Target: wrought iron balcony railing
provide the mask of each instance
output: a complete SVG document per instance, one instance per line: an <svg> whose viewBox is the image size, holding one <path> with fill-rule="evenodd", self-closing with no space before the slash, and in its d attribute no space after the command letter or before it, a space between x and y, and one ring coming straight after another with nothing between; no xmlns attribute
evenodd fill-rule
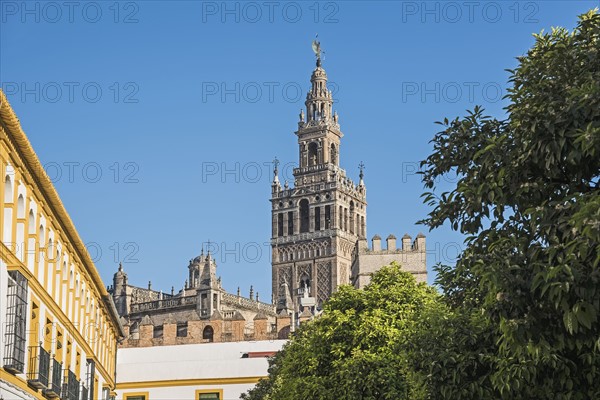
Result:
<svg viewBox="0 0 600 400"><path fill-rule="evenodd" d="M81 395L80 400L88 400L88 388L86 386L82 384L81 387Z"/></svg>
<svg viewBox="0 0 600 400"><path fill-rule="evenodd" d="M27 374L27 381L29 385L37 389L46 389L49 383L50 367L50 354L41 345L35 346L29 346L29 371Z"/></svg>
<svg viewBox="0 0 600 400"><path fill-rule="evenodd" d="M48 388L43 391L43 395L50 398L55 398L60 397L61 393L62 385L62 378L63 374L62 363L59 363L54 357L51 362L51 376Z"/></svg>
<svg viewBox="0 0 600 400"><path fill-rule="evenodd" d="M79 395L80 383L75 374L70 370L65 370L64 381L62 387L62 392L61 396L60 396L62 400L79 400Z"/></svg>

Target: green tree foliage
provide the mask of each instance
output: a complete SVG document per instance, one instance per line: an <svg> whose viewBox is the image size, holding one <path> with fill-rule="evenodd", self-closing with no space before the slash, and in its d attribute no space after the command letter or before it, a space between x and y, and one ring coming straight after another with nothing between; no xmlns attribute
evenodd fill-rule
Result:
<svg viewBox="0 0 600 400"><path fill-rule="evenodd" d="M559 27L535 36L536 42L511 73L507 119L499 120L487 116L477 107L464 118L443 122L444 129L433 138L434 152L422 163L424 184L431 190L424 194L424 200L434 208L423 222L433 229L448 222L452 228L467 235L466 248L453 270L443 266L439 272L448 304L465 315L471 310L481 309L492 332L479 343L488 343L495 336L497 340L496 356L487 364L494 369L489 380L501 398L586 399L600 398L600 268L600 14L595 10L581 16L573 33ZM459 180L451 191L436 194L436 182L447 173L458 174Z"/></svg>
<svg viewBox="0 0 600 400"><path fill-rule="evenodd" d="M283 349L271 362L269 376L241 398L246 400L365 399L385 399L394 400L423 398L420 387L416 383L415 373L410 369L406 359L412 350L407 340L415 329L415 321L427 310L433 310L443 306L435 290L423 283L417 284L411 273L403 272L398 265L393 264L383 268L373 276L370 284L362 291L349 286L342 286L326 303L324 313L316 319L303 325Z"/></svg>

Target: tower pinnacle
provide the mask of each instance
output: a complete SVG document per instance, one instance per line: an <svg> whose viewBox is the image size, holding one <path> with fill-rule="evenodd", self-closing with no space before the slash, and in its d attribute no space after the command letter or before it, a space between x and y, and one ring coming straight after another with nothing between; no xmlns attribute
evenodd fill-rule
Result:
<svg viewBox="0 0 600 400"><path fill-rule="evenodd" d="M365 164L361 161L359 165L359 186L364 186L364 182L363 180L364 176L364 172Z"/></svg>
<svg viewBox="0 0 600 400"><path fill-rule="evenodd" d="M273 185L279 185L278 170L278 166L280 163L280 162L276 156L272 162L274 167L273 172L274 175L273 180Z"/></svg>
<svg viewBox="0 0 600 400"><path fill-rule="evenodd" d="M311 88L307 94L305 103L307 116L306 121L303 121L305 113L301 112L300 116L301 120L299 126L301 128L305 126L305 123L309 125L317 123L325 123L333 121L334 115L332 108L333 102L333 97L331 92L327 87L327 75L321 64L321 51L320 43L315 39L312 44L313 50L317 58L316 67L311 76ZM335 119L337 122L337 115ZM333 123L337 125L338 122Z"/></svg>

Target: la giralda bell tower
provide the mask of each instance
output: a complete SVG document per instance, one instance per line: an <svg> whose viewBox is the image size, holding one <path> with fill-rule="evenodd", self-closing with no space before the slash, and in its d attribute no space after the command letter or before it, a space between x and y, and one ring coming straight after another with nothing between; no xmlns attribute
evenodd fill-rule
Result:
<svg viewBox="0 0 600 400"><path fill-rule="evenodd" d="M294 187L290 187L287 182L282 186L279 180L276 162L272 187L272 288L274 297L278 300L278 311L301 312L300 304L307 305L302 299L314 299L317 310L339 285L349 283L352 254L359 238L366 238L366 190L363 180L363 171L361 166L359 183L355 184L340 167L341 143L342 134L337 113L333 111L332 93L327 87L327 75L322 66L319 42L312 44L317 57L316 66L311 77L311 88L307 94L305 108L300 113L297 134L299 150L299 167L293 170Z"/></svg>

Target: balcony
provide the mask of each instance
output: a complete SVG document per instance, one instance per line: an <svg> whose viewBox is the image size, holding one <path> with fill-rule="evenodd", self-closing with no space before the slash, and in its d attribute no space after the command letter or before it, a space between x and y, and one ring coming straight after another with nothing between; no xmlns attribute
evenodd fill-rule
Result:
<svg viewBox="0 0 600 400"><path fill-rule="evenodd" d="M80 400L88 400L88 388L82 384L81 387L81 395Z"/></svg>
<svg viewBox="0 0 600 400"><path fill-rule="evenodd" d="M50 363L50 354L41 345L37 346L29 346L29 371L27 374L27 382L29 386L38 389L46 389L49 383Z"/></svg>
<svg viewBox="0 0 600 400"><path fill-rule="evenodd" d="M62 383L62 375L63 371L62 368L62 364L57 361L54 357L52 360L51 377L50 383L48 388L42 392L44 396L50 398L56 398L60 397L61 393Z"/></svg>
<svg viewBox="0 0 600 400"><path fill-rule="evenodd" d="M79 400L80 383L75 374L70 370L65 370L65 380L62 386L62 395L60 396L62 400Z"/></svg>

